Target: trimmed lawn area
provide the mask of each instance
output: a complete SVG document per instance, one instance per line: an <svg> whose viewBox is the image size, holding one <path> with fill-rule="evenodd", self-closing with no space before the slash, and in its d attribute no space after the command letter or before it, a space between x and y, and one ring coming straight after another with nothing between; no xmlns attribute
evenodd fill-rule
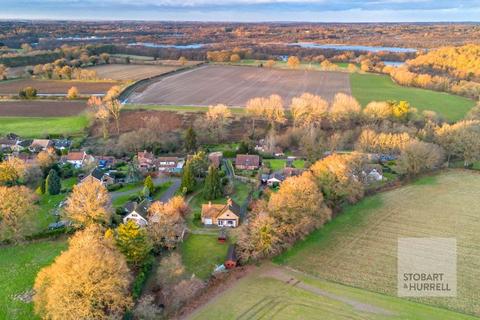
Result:
<svg viewBox="0 0 480 320"><path fill-rule="evenodd" d="M416 303L363 290L324 281L280 268L262 266L246 277L238 281L230 288L190 316L189 319L206 319L210 320L237 319L243 320L272 319L277 320L304 319L361 320L369 319L376 320L386 320L439 319L446 320L475 319L475 318L446 310Z"/></svg>
<svg viewBox="0 0 480 320"><path fill-rule="evenodd" d="M263 162L265 163L269 163L272 171L277 171L282 169L285 168L286 163L286 159L264 159ZM300 169L304 168L305 164L305 160L297 159L293 161L293 167L296 168Z"/></svg>
<svg viewBox="0 0 480 320"><path fill-rule="evenodd" d="M452 237L457 239L457 298L410 298L415 301L478 316L480 316L480 301L478 297L478 279L480 279L480 250L478 234L480 227L480 174L473 171L461 170L447 170L436 175L422 178L407 186L366 198L358 204L348 207L340 214L323 228L313 233L284 254L273 260L278 263L283 264L324 279L393 296L397 296L397 243L399 238L418 237Z"/></svg>
<svg viewBox="0 0 480 320"><path fill-rule="evenodd" d="M33 303L25 303L15 299L13 296L24 293L32 289L36 275L40 269L52 263L55 257L59 255L61 251L67 249L67 242L63 240L45 241L6 247L0 247L0 319L10 319L23 320L40 319L33 315Z"/></svg>
<svg viewBox="0 0 480 320"><path fill-rule="evenodd" d="M0 135L4 135L12 132L26 138L36 138L43 137L49 134L63 134L67 135L81 133L88 125L88 119L84 114L79 116L65 117L47 117L43 118L39 117L0 117Z"/></svg>
<svg viewBox="0 0 480 320"><path fill-rule="evenodd" d="M350 76L352 95L365 107L370 101L401 100L405 100L420 111L429 110L435 111L449 121L456 121L463 118L470 109L475 105L474 101L467 98L446 93L410 87L404 87L396 84L386 75L366 74L352 73Z"/></svg>
<svg viewBox="0 0 480 320"><path fill-rule="evenodd" d="M224 243L222 244L217 241L217 236L213 235L193 234L189 234L181 246L182 259L187 271L194 274L201 279L207 279L214 270L215 266L223 263L227 253L228 247L228 243Z"/></svg>
<svg viewBox="0 0 480 320"><path fill-rule="evenodd" d="M38 226L39 230L43 230L47 229L49 224L56 221L56 217L50 213L51 211L57 208L61 201L66 199L71 189L77 182L77 178L73 177L62 181L62 188L69 191L66 193L61 193L57 195L53 195L44 194L39 197Z"/></svg>

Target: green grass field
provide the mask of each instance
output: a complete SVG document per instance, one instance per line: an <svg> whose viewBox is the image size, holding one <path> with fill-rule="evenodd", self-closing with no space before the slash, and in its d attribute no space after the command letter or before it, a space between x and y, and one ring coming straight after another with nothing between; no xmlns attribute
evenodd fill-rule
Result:
<svg viewBox="0 0 480 320"><path fill-rule="evenodd" d="M275 262L286 265L324 279L393 296L397 295L397 261L396 257L397 239L404 237L453 237L457 239L457 298L422 298L417 301L469 314L480 316L480 300L477 295L480 276L480 244L479 240L480 220L480 173L463 170L449 170L432 177L427 177L401 188L366 198L358 204L347 208L342 213L323 228L313 233L284 254L276 258Z"/></svg>
<svg viewBox="0 0 480 320"><path fill-rule="evenodd" d="M26 138L36 138L43 137L49 134L64 134L68 135L80 133L88 126L88 120L86 116L80 115L81 116L63 117L42 118L36 117L0 117L0 135L4 135L12 132Z"/></svg>
<svg viewBox="0 0 480 320"><path fill-rule="evenodd" d="M32 289L36 275L41 268L52 263L55 257L63 250L67 247L66 241L44 241L14 246L0 247L0 319L5 319L26 320L37 319L33 314L33 304L20 301L13 298L17 295L27 292Z"/></svg>
<svg viewBox="0 0 480 320"><path fill-rule="evenodd" d="M39 196L38 203L39 208L38 213L37 222L38 220L38 231L46 230L49 224L56 221L56 216L52 215L52 211L57 208L61 201L65 200L69 193L61 193L57 195L53 195L46 194ZM77 178L73 177L62 181L62 188L70 190L77 181Z"/></svg>
<svg viewBox="0 0 480 320"><path fill-rule="evenodd" d="M386 319L399 320L428 319L457 320L474 318L449 311L359 289L332 283L281 268L276 268L269 266L262 266L246 277L237 282L233 286L191 315L189 319L204 320L227 320L231 319L244 320L270 319L281 320L299 319L360 320L370 319L375 320Z"/></svg>
<svg viewBox="0 0 480 320"><path fill-rule="evenodd" d="M286 162L286 160L282 159L266 159L262 161L265 163L269 163L270 167L272 171L277 171L282 169L285 168ZM293 167L296 168L300 168L298 169L304 168L305 162L304 160L298 159L293 161Z"/></svg>
<svg viewBox="0 0 480 320"><path fill-rule="evenodd" d="M216 265L223 264L228 248L227 242L222 244L217 241L217 235L199 234L189 234L181 246L182 261L187 271L202 279L207 279L213 271Z"/></svg>
<svg viewBox="0 0 480 320"><path fill-rule="evenodd" d="M463 118L466 114L475 104L474 100L446 93L410 87L404 87L396 84L391 80L389 76L384 75L366 74L353 73L350 75L351 87L353 96L364 106L373 101L398 100L405 100L420 111L427 110L435 111L449 121L456 121Z"/></svg>

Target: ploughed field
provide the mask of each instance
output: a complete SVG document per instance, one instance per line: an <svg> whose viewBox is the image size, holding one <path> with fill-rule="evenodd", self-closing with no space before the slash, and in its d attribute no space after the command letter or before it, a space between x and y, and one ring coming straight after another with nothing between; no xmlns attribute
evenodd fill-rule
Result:
<svg viewBox="0 0 480 320"><path fill-rule="evenodd" d="M286 70L262 68L215 65L206 66L163 77L157 81L147 86L137 88L128 98L128 103L149 104L204 106L221 103L230 106L244 106L248 100L255 97L266 96L273 94L279 94L288 105L292 97L300 95L305 92L319 95L331 101L337 92L351 93L348 73L334 72L325 72L297 70Z"/></svg>
<svg viewBox="0 0 480 320"><path fill-rule="evenodd" d="M38 94L52 94L65 95L70 88L74 86L78 89L79 93L84 95L97 94L103 94L113 86L120 84L115 81L97 81L53 80L20 79L18 80L0 81L0 95L17 95L22 88L31 87L37 89Z"/></svg>
<svg viewBox="0 0 480 320"><path fill-rule="evenodd" d="M150 65L117 64L110 64L106 65L99 65L88 69L93 70L97 72L97 76L102 79L121 80L138 80L155 76L167 73L178 69L178 66Z"/></svg>
<svg viewBox="0 0 480 320"><path fill-rule="evenodd" d="M457 298L417 298L415 301L478 316L480 315L480 174L470 171L452 170L430 177L423 178L413 184L391 191L368 197L358 204L349 207L322 229L315 232L281 256L274 260L278 262L320 278L393 296L397 296L397 242L400 237L451 237L457 239Z"/></svg>
<svg viewBox="0 0 480 320"><path fill-rule="evenodd" d="M53 101L31 100L18 100L16 101L0 101L0 117L65 117L77 115L86 109L86 101Z"/></svg>

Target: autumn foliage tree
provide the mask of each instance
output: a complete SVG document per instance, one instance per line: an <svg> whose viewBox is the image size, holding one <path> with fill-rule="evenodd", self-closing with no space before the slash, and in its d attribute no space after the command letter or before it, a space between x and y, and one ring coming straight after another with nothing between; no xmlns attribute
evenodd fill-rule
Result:
<svg viewBox="0 0 480 320"><path fill-rule="evenodd" d="M296 56L290 56L287 61L287 64L290 68L295 69L299 67L300 63L300 59Z"/></svg>
<svg viewBox="0 0 480 320"><path fill-rule="evenodd" d="M74 99L78 98L79 94L79 92L77 88L78 87L73 86L68 90L67 94L67 98L70 99Z"/></svg>
<svg viewBox="0 0 480 320"><path fill-rule="evenodd" d="M304 93L299 97L295 97L292 99L290 108L294 123L294 126L304 127L313 129L320 126L323 119L327 117L329 106L328 102L319 96L308 93Z"/></svg>
<svg viewBox="0 0 480 320"><path fill-rule="evenodd" d="M11 185L16 184L24 177L26 170L26 166L24 161L15 157L11 157L6 160L0 163L0 184Z"/></svg>
<svg viewBox="0 0 480 320"><path fill-rule="evenodd" d="M16 186L10 187L0 186L0 240L11 240L18 241L31 233L34 227L35 211L36 208L34 203L35 198L32 192L27 188L23 186Z"/></svg>
<svg viewBox="0 0 480 320"><path fill-rule="evenodd" d="M209 131L219 140L223 139L222 138L224 133L225 127L230 121L232 114L226 105L218 104L219 105L209 106L208 110L206 114L205 119L209 127Z"/></svg>
<svg viewBox="0 0 480 320"><path fill-rule="evenodd" d="M331 218L331 211L323 204L323 197L318 187L310 173L305 173L300 176L287 178L281 185L277 193L272 194L268 203L268 209L272 217L276 220L279 225L277 231L282 235L282 239L287 242L292 243L298 239L302 238L313 230L321 226Z"/></svg>
<svg viewBox="0 0 480 320"><path fill-rule="evenodd" d="M102 230L99 226L93 225L77 233L69 240L69 248L56 258L53 264L42 269L37 275L34 286L35 294L33 298L35 313L44 319L58 320L63 319L120 319L126 311L133 305L130 293L130 288L132 277L127 265L125 258L115 247L112 241L104 238Z"/></svg>
<svg viewBox="0 0 480 320"><path fill-rule="evenodd" d="M444 153L441 147L436 144L413 140L406 145L397 161L396 170L400 173L410 176L414 176L420 173L437 168L442 164L444 157Z"/></svg>
<svg viewBox="0 0 480 320"><path fill-rule="evenodd" d="M334 98L333 102L330 109L330 117L333 122L337 124L348 122L356 119L361 111L361 107L358 101L353 97L349 95L342 93L337 93Z"/></svg>
<svg viewBox="0 0 480 320"><path fill-rule="evenodd" d="M350 203L354 203L363 197L364 191L364 186L361 179L362 173L361 173L365 160L364 156L359 153L352 153L350 154L334 154L316 162L312 165L311 170L324 196L325 200L330 207L335 207L346 201Z"/></svg>
<svg viewBox="0 0 480 320"><path fill-rule="evenodd" d="M86 226L93 224L101 224L106 225L110 224L112 215L111 204L111 200L107 189L98 181L92 178L86 178L82 183L75 185L72 192L67 200L67 204L65 208L65 214L68 219L79 225Z"/></svg>
<svg viewBox="0 0 480 320"><path fill-rule="evenodd" d="M159 250L163 248L174 249L181 240L181 235L185 227L184 217L188 210L188 206L187 205L182 197L177 196L164 203L157 201L152 204L148 212L148 219L149 223L147 227L148 233L153 242L156 250Z"/></svg>
<svg viewBox="0 0 480 320"><path fill-rule="evenodd" d="M151 251L152 247L150 239L145 228L141 227L133 220L130 220L125 223L120 224L117 228L114 236L115 242L120 251L125 255L127 262L133 266L139 266L147 257Z"/></svg>
<svg viewBox="0 0 480 320"><path fill-rule="evenodd" d="M275 256L277 254L281 252L281 238L277 231L275 219L267 214L263 213L255 217L249 221L248 225L241 225L240 234L237 244L239 257L242 261L257 260L267 257Z"/></svg>

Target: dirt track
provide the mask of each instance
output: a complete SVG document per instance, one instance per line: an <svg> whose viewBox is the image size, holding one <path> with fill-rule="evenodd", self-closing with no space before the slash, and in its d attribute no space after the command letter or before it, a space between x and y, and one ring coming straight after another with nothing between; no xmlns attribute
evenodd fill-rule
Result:
<svg viewBox="0 0 480 320"><path fill-rule="evenodd" d="M32 117L64 117L76 115L82 112L86 107L85 101L43 101L37 100L33 101L25 100L27 101L20 100L18 101L10 101L0 102L0 116L8 116L15 117L13 116Z"/></svg>
<svg viewBox="0 0 480 320"><path fill-rule="evenodd" d="M74 86L77 87L80 94L102 94L119 82L108 82L104 81L100 82L71 81L55 80L45 80L23 79L22 80L2 81L0 83L0 95L17 95L21 89L29 86L36 88L39 94L66 94L69 89Z"/></svg>
<svg viewBox="0 0 480 320"><path fill-rule="evenodd" d="M301 71L246 67L238 67L230 66L210 65L168 76L163 77L140 92L133 92L128 100L129 103L148 104L183 105L208 105L222 103L231 106L244 106L250 98L275 94L280 94L288 105L292 97L308 92L319 95L331 101L334 95L339 92L350 93L349 74L337 72Z"/></svg>

